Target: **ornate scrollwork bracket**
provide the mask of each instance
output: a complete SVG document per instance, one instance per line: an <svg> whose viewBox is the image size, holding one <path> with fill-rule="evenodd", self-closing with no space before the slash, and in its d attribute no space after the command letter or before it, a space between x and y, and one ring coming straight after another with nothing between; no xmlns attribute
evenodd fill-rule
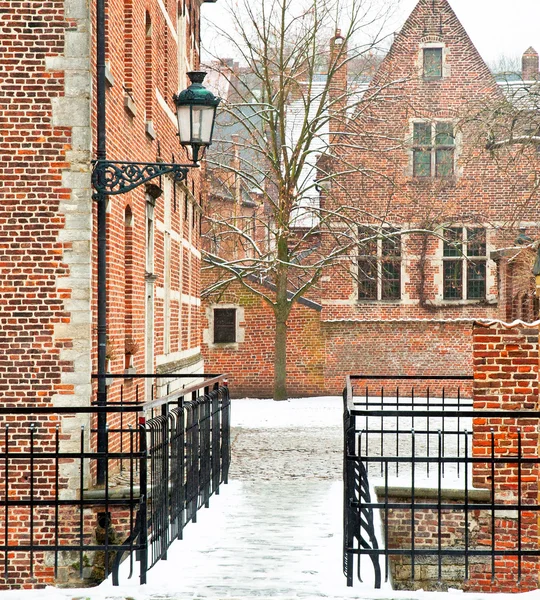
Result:
<svg viewBox="0 0 540 600"><path fill-rule="evenodd" d="M94 199L105 196L124 194L157 177L168 174L172 175L175 182L178 183L186 180L189 169L197 165L184 165L172 163L151 163L123 162L103 160L96 160L92 175L92 184L95 190Z"/></svg>

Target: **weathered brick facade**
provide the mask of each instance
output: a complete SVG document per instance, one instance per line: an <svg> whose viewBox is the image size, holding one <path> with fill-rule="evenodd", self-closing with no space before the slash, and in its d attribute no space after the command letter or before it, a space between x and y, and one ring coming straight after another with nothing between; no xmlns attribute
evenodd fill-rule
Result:
<svg viewBox="0 0 540 600"><path fill-rule="evenodd" d="M0 397L2 404L88 406L95 397L96 386L90 377L97 369L96 344L96 207L92 200L91 173L95 149L96 112L95 3L84 0L52 0L38 4L16 0L0 2L2 20L0 106L2 145L0 168L3 176L0 209L0 304L1 308ZM107 278L108 330L111 354L110 371L120 375L130 365L138 372L202 372L200 348L200 220L202 210L204 169L190 171L186 185L175 185L166 177L109 201L107 228L108 269ZM168 0L161 2L110 0L107 4L106 32L107 84L107 156L108 160L151 162L187 162L184 151L179 147L173 94L187 86L186 72L199 68L200 2ZM42 556L34 555L35 577L29 575L27 552L12 560L12 574L0 587L28 587L52 582L53 572L50 561L44 566ZM88 417L59 418L61 449L73 448L73 438L83 425L90 425ZM62 465L60 498L72 498L80 486L75 464ZM134 379L117 379L109 388L109 401L118 401L123 387L123 400L134 400ZM10 511L10 523L20 523L9 543L27 539L28 510ZM35 540L52 538L46 510L35 522ZM51 448L54 424L43 430L42 419L35 419L42 448ZM49 492L55 488L53 470L44 465L39 485ZM64 531L78 524L62 513ZM119 450L119 440L111 435L110 450ZM152 259L148 259L150 226L153 239ZM93 473L85 473L84 485L91 487ZM131 358L126 352L127 341L136 352ZM20 484L19 494L28 494L27 484Z"/></svg>
<svg viewBox="0 0 540 600"><path fill-rule="evenodd" d="M275 330L273 311L263 299L249 292L238 284L233 284L220 298L219 304L206 300L203 305L205 311L202 318L203 342L202 346L204 359L209 369L216 365L224 372L229 374L231 392L234 396L271 397L273 389L274 342ZM311 301L303 300L293 308L290 322L287 353L288 359L287 368L290 379L289 392L292 396L306 396L324 392L323 370L325 358L324 337L321 332L320 307ZM214 331L213 312L215 308L231 308L236 310L236 322L237 334L235 343L223 344L213 343ZM263 288L264 293L270 291Z"/></svg>
<svg viewBox="0 0 540 600"><path fill-rule="evenodd" d="M314 385L309 393L340 393L345 374L470 374L472 350L471 327L476 319L493 318L535 320L528 266L517 267L523 260L509 260L510 255L522 252L517 247L505 258L491 253L499 248L512 248L522 228L533 239L538 238L538 194L531 185L530 165L538 163L533 149L520 149L523 160L513 160L511 169L506 169L507 154L496 156L486 149L486 141L470 116L484 107L506 102L504 94L475 48L447 0L420 0L398 35L366 92L359 112L345 124L346 135L333 134L334 167L327 156L319 164L322 173L339 172L342 164L357 166L357 171L337 178L321 196L323 207L354 206L354 217L374 237L384 226L407 232L400 236L397 293L385 298L383 270L389 251L384 239L376 241L369 258L377 257L375 270L361 295L357 257L328 269L309 297L321 304L320 329L325 345L324 386ZM260 367L249 373L245 357L254 354L248 344L228 352L228 363L222 362L222 355L214 350L210 352L205 341L202 348L212 370L230 370L226 365L242 364L242 377L233 371L240 394L253 393L243 386L250 377L259 377ZM415 124L429 125L430 177L415 172ZM437 123L451 128L449 152L452 158L444 173L440 172ZM441 65L440 77L428 77L424 72L424 51L440 51ZM337 75L331 89L338 99L348 81L345 67ZM447 227L456 229L462 243L453 257L448 245ZM469 266L480 252L481 284L478 290ZM295 322L290 318L291 346L306 347L303 339L294 339ZM461 280L454 287L448 271L453 260ZM290 390L302 389L295 374L289 373ZM482 238L481 249L473 249L473 235L478 230ZM331 118L331 131L342 132L344 124ZM271 348L260 348L259 359L273 353ZM258 310L259 303L254 302L249 311ZM335 37L329 47L335 49ZM256 323L256 314L248 318Z"/></svg>

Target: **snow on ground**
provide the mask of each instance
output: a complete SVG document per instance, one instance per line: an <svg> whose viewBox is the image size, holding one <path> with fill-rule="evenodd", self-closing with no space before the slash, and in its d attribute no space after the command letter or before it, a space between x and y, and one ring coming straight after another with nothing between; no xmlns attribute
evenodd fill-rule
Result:
<svg viewBox="0 0 540 600"><path fill-rule="evenodd" d="M220 495L211 498L210 508L199 511L198 524L189 524L184 532L184 539L171 545L167 561L162 561L148 572L148 585L138 586L137 567L132 581L127 579L129 567L126 561L122 566L120 577L121 586L114 588L110 580L95 588L62 590L54 588L25 591L1 591L0 600L187 600L197 598L208 600L259 599L357 599L438 600L442 593L410 592L395 592L388 588L374 590L369 580L370 568L363 569L364 584L355 579L354 588L347 588L342 572L342 486L341 482L342 422L343 405L340 397L298 399L277 403L270 400L234 400L232 410L232 441L233 460L230 485L222 486ZM444 593L446 600L509 600L517 597L508 595L464 594L458 591ZM518 595L521 600L539 600L539 591ZM367 556L363 561L369 567Z"/></svg>

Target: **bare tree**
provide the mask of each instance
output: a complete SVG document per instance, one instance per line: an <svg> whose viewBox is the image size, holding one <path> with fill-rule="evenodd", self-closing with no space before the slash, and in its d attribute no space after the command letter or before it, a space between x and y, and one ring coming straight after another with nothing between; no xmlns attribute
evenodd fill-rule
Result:
<svg viewBox="0 0 540 600"><path fill-rule="evenodd" d="M383 33L392 8L391 3L372 0L352 0L347 6L336 0L310 0L306 2L275 0L255 4L246 0L230 6L230 16L235 26L230 30L219 29L225 47L237 57L237 61L218 59L212 64L216 85L227 93L220 118L216 148L209 157L214 183L214 195L233 198L232 208L208 211L206 227L205 277L213 280L203 294L217 297L232 282L237 282L264 300L272 309L276 320L275 338L274 400L286 399L286 360L287 322L294 304L316 287L324 270L330 265L345 264L358 254L358 224L365 212L356 206L325 202L321 209L320 193L330 196L333 182L338 187L341 175L360 169L358 165L338 164L340 158L332 155L332 140L343 134L348 117L360 115L370 103L384 101L384 92L395 82L387 81L367 92L367 82L380 58L385 39ZM332 159L332 169L325 169L325 157ZM348 77L348 63L353 65Z"/></svg>

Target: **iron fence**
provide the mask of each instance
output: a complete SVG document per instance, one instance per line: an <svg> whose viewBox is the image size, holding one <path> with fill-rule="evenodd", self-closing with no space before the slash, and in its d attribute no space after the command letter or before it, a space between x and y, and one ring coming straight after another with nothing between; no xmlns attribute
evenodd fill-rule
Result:
<svg viewBox="0 0 540 600"><path fill-rule="evenodd" d="M344 394L344 536L343 565L348 587L352 586L355 563L359 579L366 572L360 557L368 557L375 588L391 578L394 589L445 589L450 586L472 589L487 589L499 578L512 578L534 590L538 585L540 548L538 486L539 470L538 447L538 411L473 410L472 398L463 396L461 383L470 388L470 377L349 377ZM377 386L377 379L396 382L392 388Z"/></svg>
<svg viewBox="0 0 540 600"><path fill-rule="evenodd" d="M128 553L133 574L134 560L140 561L140 584L145 584L147 570L166 555L174 539L181 539L186 523L195 522L198 509L208 505L212 494L218 494L220 483L227 483L230 460L230 401L225 376L188 375L201 381L172 391L165 384L163 396L143 403L127 401L122 397L106 406L73 407L13 406L0 408L0 482L0 562L3 566L4 583L16 586L45 582L76 583L75 579L98 583L112 572L114 585L118 585L118 568L123 557ZM105 451L96 452L98 413L106 414ZM104 486L94 486L98 464L104 467ZM163 380L167 375L152 376Z"/></svg>

